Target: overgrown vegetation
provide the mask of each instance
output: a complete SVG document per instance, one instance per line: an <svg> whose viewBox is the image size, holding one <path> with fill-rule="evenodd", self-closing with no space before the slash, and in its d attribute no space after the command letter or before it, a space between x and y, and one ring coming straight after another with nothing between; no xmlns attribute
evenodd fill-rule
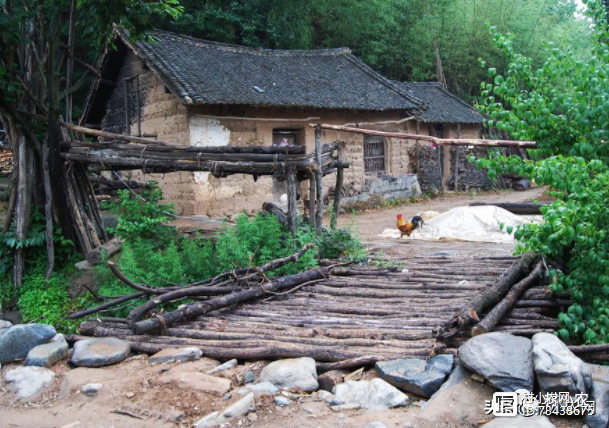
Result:
<svg viewBox="0 0 609 428"><path fill-rule="evenodd" d="M133 281L155 287L179 286L210 278L224 272L243 267L260 266L274 259L286 257L294 253L307 243L314 242L318 247L319 257L324 258L346 257L357 262L366 256L365 249L353 231L353 226L346 229L325 230L321 238L317 239L313 230L306 224L299 223L296 236L292 237L274 216L260 212L251 219L245 214L238 215L235 226L224 225L213 240L196 234L192 237L178 234L176 230L165 224L168 219L164 213L173 212L172 204L161 204L162 193L153 182L151 191L137 198L129 192L121 192L117 201L109 205L110 210L119 215L116 231L125 241L121 253L115 260L123 273ZM113 296L129 294L134 291L115 277L103 263L95 269L101 296ZM268 272L270 277L297 273L316 266L318 253L310 250L297 261ZM113 313L124 317L137 302L133 301ZM158 235L147 233L147 226L157 230Z"/></svg>
<svg viewBox="0 0 609 428"><path fill-rule="evenodd" d="M609 198L609 148L606 143L609 137L609 35L605 12L600 1L587 1L589 18L594 24L594 44L589 61L580 61L575 52L562 45L550 45L548 60L539 68L534 68L532 60L516 52L511 37L495 33L494 40L509 62L506 75L500 75L494 67L488 70L494 82L483 85L483 110L490 118L490 124L509 133L518 139L535 140L540 150L532 151L536 160L497 156L477 161L478 166L487 168L491 177L504 173L513 173L533 180L540 185L548 185L556 200L542 209L544 223L528 225L510 231L520 243L518 251L537 251L550 265L551 289L556 293L568 292L576 303L558 317L561 327L557 334L565 340L594 344L609 342L609 220L606 203Z"/></svg>

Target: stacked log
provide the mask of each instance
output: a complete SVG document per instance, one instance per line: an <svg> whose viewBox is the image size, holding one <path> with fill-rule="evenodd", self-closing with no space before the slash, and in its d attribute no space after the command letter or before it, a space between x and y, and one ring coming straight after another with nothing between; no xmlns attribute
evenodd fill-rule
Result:
<svg viewBox="0 0 609 428"><path fill-rule="evenodd" d="M4 149L0 149L0 176L7 177L11 175L13 168L13 154L11 150Z"/></svg>

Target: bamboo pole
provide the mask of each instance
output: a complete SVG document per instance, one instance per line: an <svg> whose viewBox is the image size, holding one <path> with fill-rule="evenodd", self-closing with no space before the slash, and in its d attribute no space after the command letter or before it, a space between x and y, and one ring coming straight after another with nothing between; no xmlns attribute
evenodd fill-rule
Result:
<svg viewBox="0 0 609 428"><path fill-rule="evenodd" d="M357 133L367 135L373 135L394 138L419 140L431 142L439 146L465 146L502 147L536 148L536 142L532 141L493 140L475 139L447 139L430 136L396 132L388 132L357 128L347 127L338 125L320 124L317 125L311 124L311 128L319 126L321 129L325 129L349 132Z"/></svg>

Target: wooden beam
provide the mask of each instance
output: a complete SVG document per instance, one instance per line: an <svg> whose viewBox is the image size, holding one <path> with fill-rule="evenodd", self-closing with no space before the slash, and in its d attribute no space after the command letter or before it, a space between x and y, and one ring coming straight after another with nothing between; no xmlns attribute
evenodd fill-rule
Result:
<svg viewBox="0 0 609 428"><path fill-rule="evenodd" d="M287 173L287 180L288 202L288 227L291 233L294 238L296 235L296 206L297 190L296 186L297 180L295 167L288 166Z"/></svg>
<svg viewBox="0 0 609 428"><path fill-rule="evenodd" d="M316 214L315 210L316 202L316 179L315 181L316 175L313 173L311 173L309 179L309 222L311 227L315 229L315 222Z"/></svg>
<svg viewBox="0 0 609 428"><path fill-rule="evenodd" d="M459 171L459 156L460 148L458 145L455 149L454 170L454 191L458 193ZM461 139L461 124L457 124L457 139Z"/></svg>
<svg viewBox="0 0 609 428"><path fill-rule="evenodd" d="M342 153L343 149L341 145L338 151L337 170L333 209L334 213L331 223L331 228L335 229L337 225L337 221L339 213L339 208L344 176L344 168L342 164Z"/></svg>
<svg viewBox="0 0 609 428"><path fill-rule="evenodd" d="M322 171L321 149L322 127L321 125L317 125L315 129L315 153L316 197L317 202L316 213L316 220L315 224L316 230L316 236L321 236L322 232L323 203L323 185L322 180L323 176Z"/></svg>
<svg viewBox="0 0 609 428"><path fill-rule="evenodd" d="M340 131L357 133L367 135L373 135L394 138L420 140L430 142L440 146L467 146L498 147L536 148L536 142L532 141L493 140L475 139L451 139L439 138L431 136L396 132L389 132L347 127L338 125L320 124L310 124L311 128L319 126L322 129L326 129Z"/></svg>

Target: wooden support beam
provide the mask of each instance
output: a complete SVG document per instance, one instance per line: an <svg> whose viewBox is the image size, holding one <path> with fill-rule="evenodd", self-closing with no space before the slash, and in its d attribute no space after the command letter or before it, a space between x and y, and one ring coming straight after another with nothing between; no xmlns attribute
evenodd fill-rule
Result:
<svg viewBox="0 0 609 428"><path fill-rule="evenodd" d="M419 140L431 142L439 146L469 146L498 147L536 148L536 142L532 141L493 140L475 139L451 139L439 138L431 136L396 132L389 132L349 127L337 125L321 124L310 124L311 128L319 126L322 129L327 129L339 131L350 132L368 135L373 135L394 138Z"/></svg>
<svg viewBox="0 0 609 428"><path fill-rule="evenodd" d="M315 225L316 214L315 210L316 204L316 175L311 172L309 180L309 223L313 229Z"/></svg>
<svg viewBox="0 0 609 428"><path fill-rule="evenodd" d="M337 168L336 181L334 196L334 201L333 208L334 214L332 218L331 224L331 228L335 229L337 225L337 218L338 220L340 201L341 195L344 177L344 168L342 164L342 153L343 149L341 145L338 152Z"/></svg>
<svg viewBox="0 0 609 428"><path fill-rule="evenodd" d="M322 125L317 125L315 129L315 158L316 190L316 198L317 202L315 228L316 226L316 236L321 236L322 232L323 204L323 185L322 180L323 176L322 171L322 155L321 151Z"/></svg>
<svg viewBox="0 0 609 428"><path fill-rule="evenodd" d="M296 171L294 167L288 166L287 173L287 180L288 202L288 227L292 235L292 236L296 236L296 210L297 188L297 182Z"/></svg>
<svg viewBox="0 0 609 428"><path fill-rule="evenodd" d="M458 145L455 149L454 170L454 191L458 193L459 173L459 162L460 148ZM457 124L457 139L461 139L461 124Z"/></svg>

